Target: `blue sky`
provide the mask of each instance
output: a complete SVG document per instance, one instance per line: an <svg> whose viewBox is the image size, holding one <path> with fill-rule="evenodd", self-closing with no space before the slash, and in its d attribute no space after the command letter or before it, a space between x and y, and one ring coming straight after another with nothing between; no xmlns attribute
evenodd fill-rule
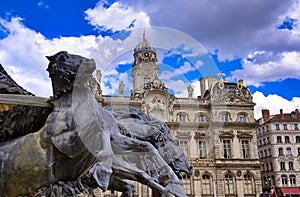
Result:
<svg viewBox="0 0 300 197"><path fill-rule="evenodd" d="M19 84L37 95L47 97L51 95L51 87L46 68L48 63L45 56L54 54L61 50L95 59L98 67L103 73L103 90L105 94L117 94L118 83L122 80L125 84L128 95L131 88L131 79L130 68L133 61L133 49L140 41L145 27L147 40L157 47L160 69L160 77L173 94L179 97L187 97L186 87L191 83L195 90L194 97L200 94L198 79L202 76L217 75L220 70L224 71L226 80L235 81L242 79L252 92L254 102L256 102L255 113L256 118L260 117L260 109L265 108L270 109L271 113L278 113L281 107L286 113L300 107L300 10L300 2L293 0L280 1L268 0L263 1L255 0L227 0L223 1L213 0L192 0L188 1L178 0L169 1L149 0L140 1L128 0L113 1L103 0L76 1L72 0L30 0L26 1L18 0L3 1L0 7L0 62Z"/></svg>

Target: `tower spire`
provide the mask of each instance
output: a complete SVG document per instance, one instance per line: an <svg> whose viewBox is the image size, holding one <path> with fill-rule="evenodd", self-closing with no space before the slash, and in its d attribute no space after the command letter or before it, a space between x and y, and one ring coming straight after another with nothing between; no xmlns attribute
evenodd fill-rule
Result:
<svg viewBox="0 0 300 197"><path fill-rule="evenodd" d="M143 37L143 41L147 42L145 41L147 41L145 34L145 29L144 27Z"/></svg>

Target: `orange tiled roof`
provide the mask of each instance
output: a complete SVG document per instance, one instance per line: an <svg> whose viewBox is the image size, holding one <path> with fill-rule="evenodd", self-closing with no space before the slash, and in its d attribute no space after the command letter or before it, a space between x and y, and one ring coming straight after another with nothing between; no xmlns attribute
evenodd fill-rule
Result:
<svg viewBox="0 0 300 197"><path fill-rule="evenodd" d="M298 111L294 111L290 113L285 113L281 115L282 114L277 114L270 117L271 118L264 123L277 122L300 122L300 112Z"/></svg>

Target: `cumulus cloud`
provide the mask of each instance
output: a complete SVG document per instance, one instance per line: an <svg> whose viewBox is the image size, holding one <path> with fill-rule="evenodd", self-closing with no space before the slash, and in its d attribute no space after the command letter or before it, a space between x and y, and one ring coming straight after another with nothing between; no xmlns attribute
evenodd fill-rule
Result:
<svg viewBox="0 0 300 197"><path fill-rule="evenodd" d="M40 33L33 30L23 25L21 18L16 17L9 20L0 19L1 31L6 32L6 37L0 40L0 55L1 63L18 83L25 88L40 96L50 96L52 91L50 81L48 74L45 70L49 61L45 57L56 53L63 50L73 54L78 54L86 57L95 59L97 66L103 73L103 84L110 79L112 86L103 87L103 94L115 94L121 78L129 89L128 75L123 75L116 70L120 62L123 63L133 62L133 49L139 41L142 41L143 28L132 29L129 36L123 40L115 39L108 37L97 36L63 37L48 39ZM145 28L149 35L149 41L155 41L158 49L170 50L173 46L178 47L184 44L189 48L198 50L199 44L195 43L190 37L179 32L168 28ZM182 74L190 71L196 69L187 63L181 67L177 73ZM197 67L201 66L201 62L197 62ZM41 82L35 85L35 81ZM115 83L112 82L115 77Z"/></svg>
<svg viewBox="0 0 300 197"><path fill-rule="evenodd" d="M53 55L60 51L67 51L72 54L76 54L90 58L94 58L98 67L104 71L108 64L112 59L112 54L108 56L105 50L109 45L113 54L114 50L118 50L118 42L108 37L104 38L100 36L63 37L55 38L51 40L47 39L40 33L30 29L23 25L21 18L16 17L9 20L0 19L0 23L3 30L7 33L6 37L0 40L0 57L1 63L12 77L22 86L35 94L48 97L52 94L51 85L50 80L46 71L48 61L45 56ZM109 72L116 72L113 67ZM110 74L107 70L103 75Z"/></svg>
<svg viewBox="0 0 300 197"><path fill-rule="evenodd" d="M278 53L295 50L300 51L300 36L295 34L296 28L291 31L279 30L276 27L282 23L287 16L296 20L295 25L299 28L299 0L295 1L289 0L282 2L270 0L261 1L257 0L249 0L241 1L237 0L231 1L222 1L214 0L210 1L204 0L192 0L183 3L182 0L173 0L171 4L169 1L149 0L138 2L131 0L122 0L122 3L130 6L136 9L143 9L151 19L151 25L158 26L164 26L180 30L195 38L199 41L212 53L217 49L220 60L230 59L238 57L245 57L254 50L271 51ZM180 9L180 14L177 13Z"/></svg>
<svg viewBox="0 0 300 197"><path fill-rule="evenodd" d="M86 15L85 19L89 21L90 24L101 30L111 30L114 32L129 29L133 27L149 27L150 25L150 19L145 12L135 10L131 7L118 2L114 2L110 7L106 8L103 3L98 3L95 8L89 9L85 11Z"/></svg>
<svg viewBox="0 0 300 197"><path fill-rule="evenodd" d="M161 80L170 79L179 75L183 75L189 72L196 70L196 67L190 64L192 63L185 61L180 67L175 70L173 70L163 71L160 76Z"/></svg>
<svg viewBox="0 0 300 197"><path fill-rule="evenodd" d="M270 57L269 58L270 54L263 52L256 52L253 56L249 56L250 60L244 60L242 69L235 70L231 72L232 77L231 75L230 79L235 81L239 79L244 79L246 85L253 85L257 87L262 85L265 82L272 82L281 81L288 78L296 78L300 79L300 69L299 65L300 59L300 52L285 52L279 55ZM270 61L265 61L264 59L268 59Z"/></svg>
<svg viewBox="0 0 300 197"><path fill-rule="evenodd" d="M282 97L275 94L271 94L266 96L261 92L258 91L253 94L253 101L257 104L254 108L254 115L256 119L258 119L262 117L261 111L262 109L266 109L270 110L271 115L280 113L279 110L283 108L284 113L289 113L295 110L300 108L300 98L296 97L295 97L291 100L290 101Z"/></svg>

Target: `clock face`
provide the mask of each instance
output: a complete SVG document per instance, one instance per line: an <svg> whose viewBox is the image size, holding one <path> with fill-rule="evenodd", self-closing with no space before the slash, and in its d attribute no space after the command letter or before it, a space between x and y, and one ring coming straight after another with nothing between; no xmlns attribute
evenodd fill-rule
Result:
<svg viewBox="0 0 300 197"><path fill-rule="evenodd" d="M146 51L143 55L146 57L149 57L149 53L147 52Z"/></svg>

